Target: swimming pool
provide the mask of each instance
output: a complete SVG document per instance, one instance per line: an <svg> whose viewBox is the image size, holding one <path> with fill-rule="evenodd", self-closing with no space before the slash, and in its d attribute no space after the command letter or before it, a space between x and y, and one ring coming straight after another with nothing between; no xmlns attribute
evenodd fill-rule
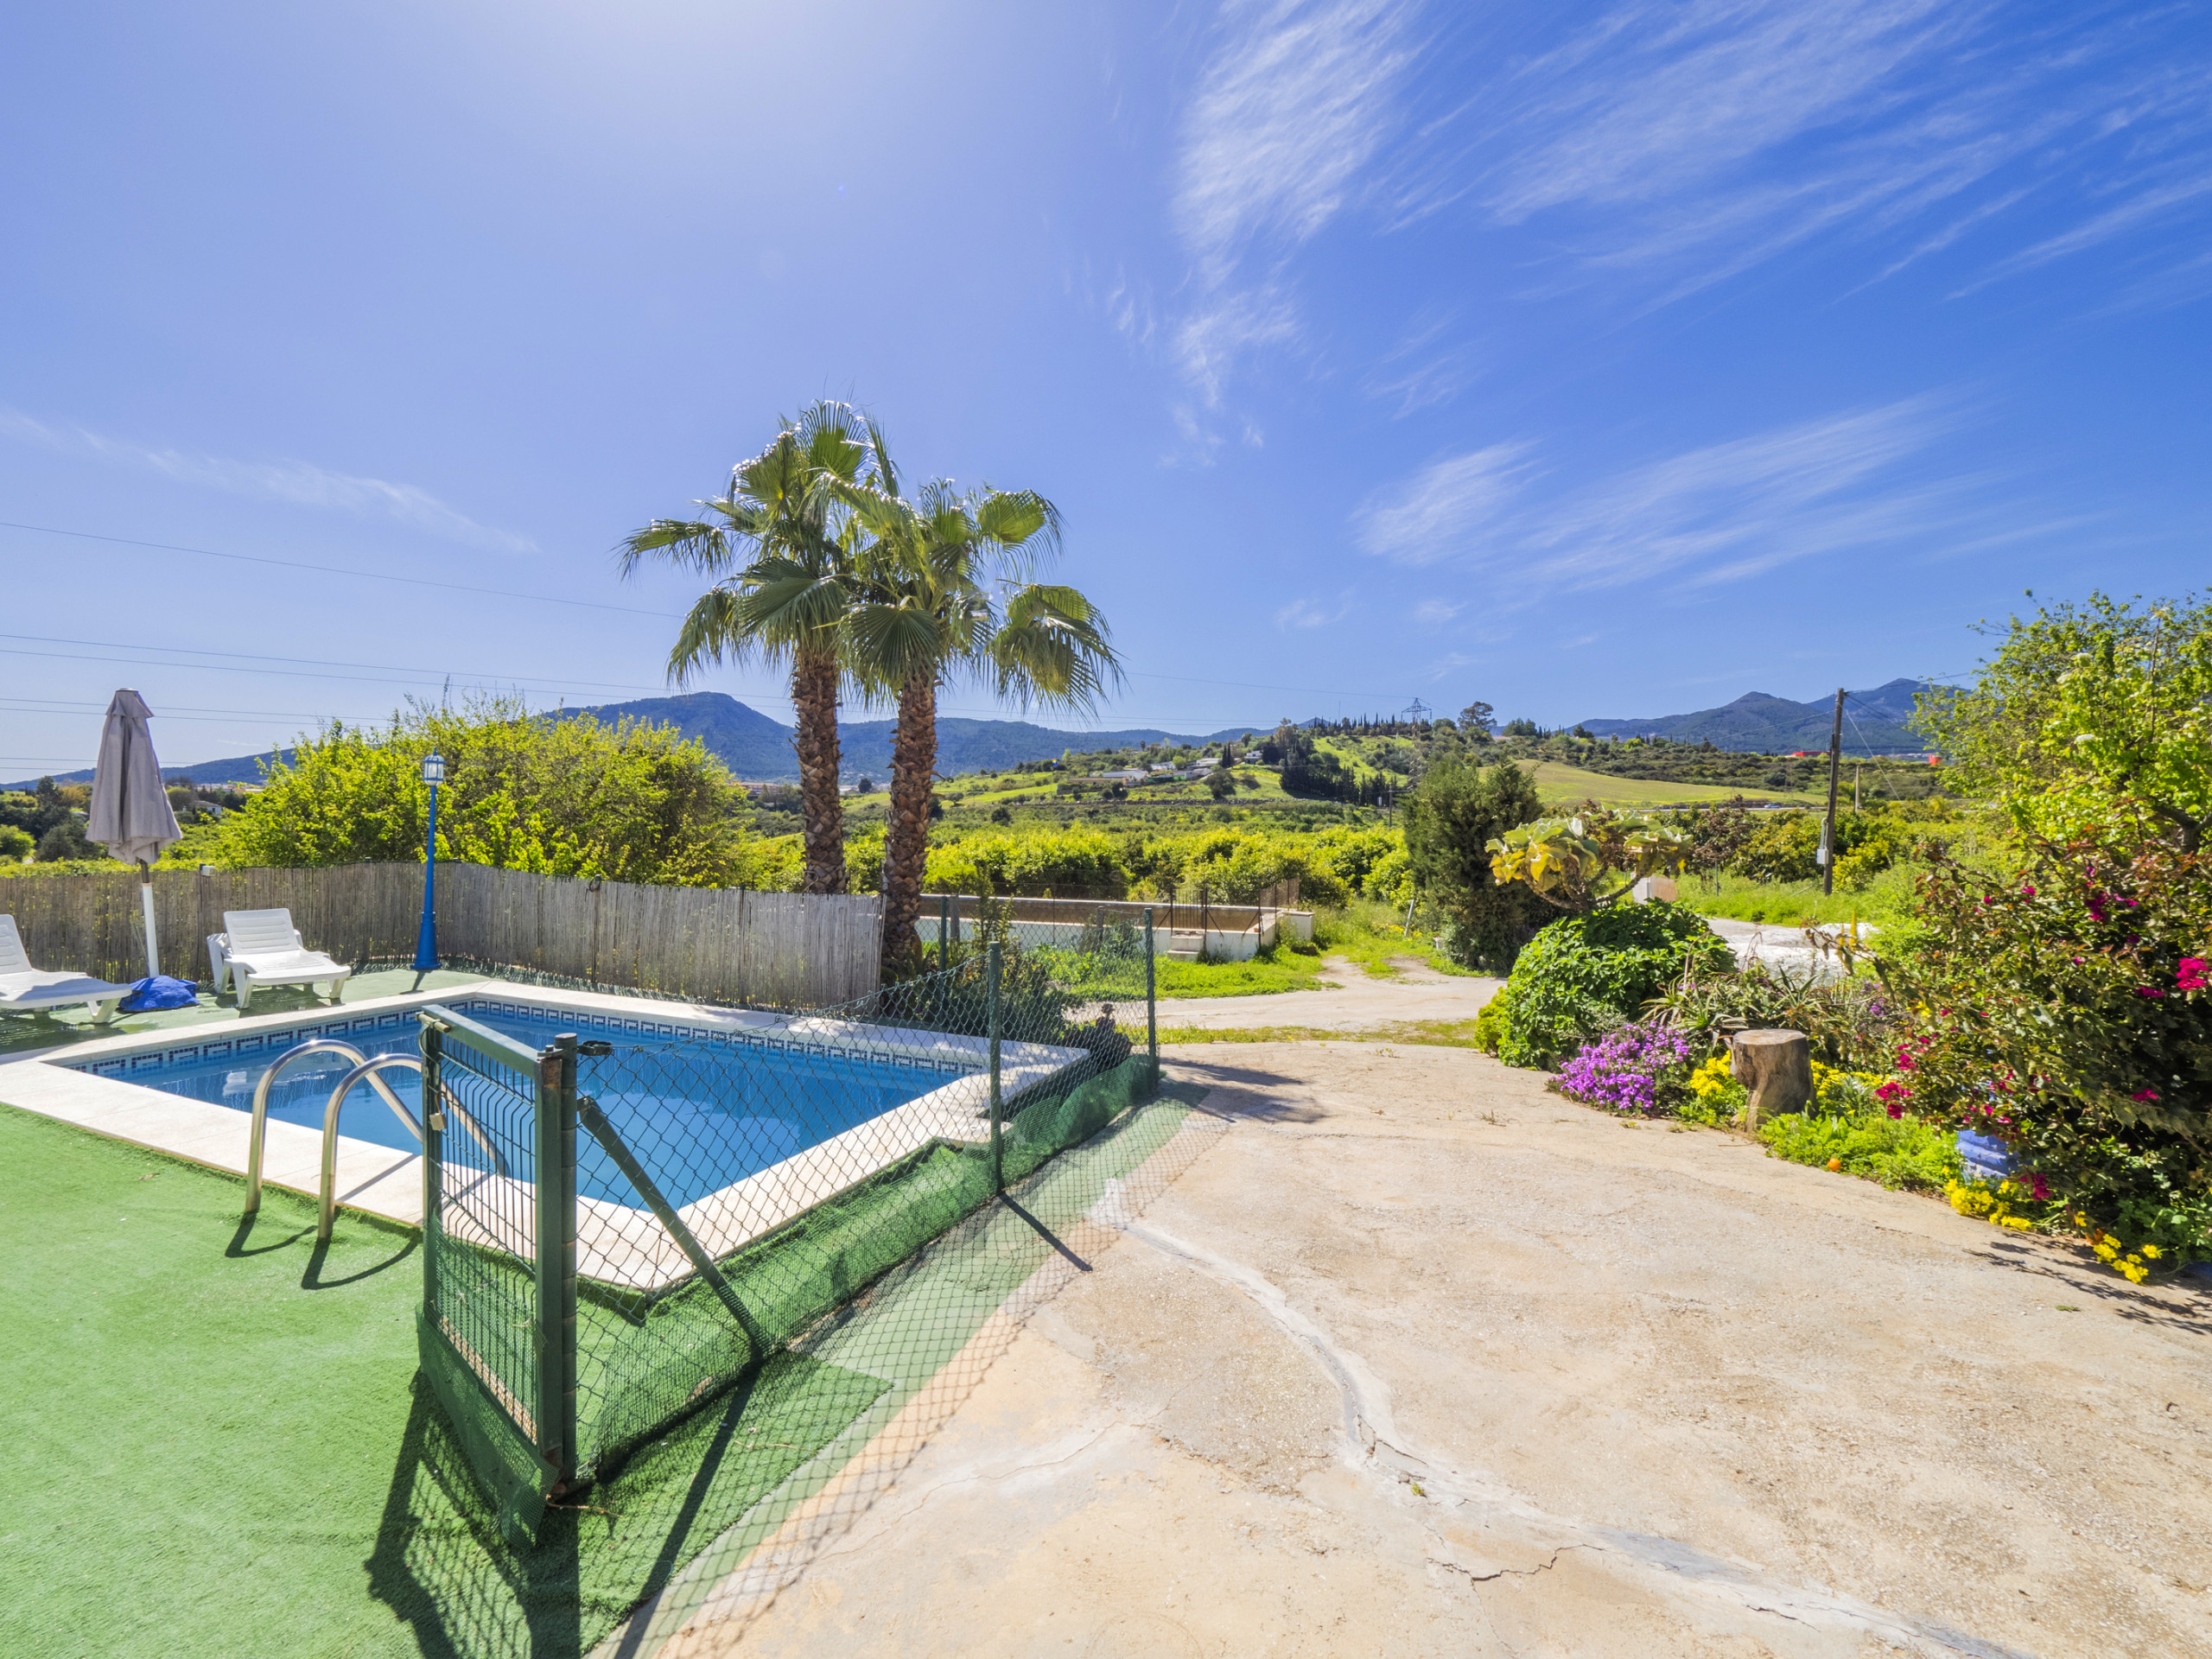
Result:
<svg viewBox="0 0 2212 1659"><path fill-rule="evenodd" d="M925 1096L947 1090L947 1128L982 1111L982 1079L972 1062L871 1052L868 1043L841 1044L817 1031L796 1039L781 1027L736 1032L478 997L453 1000L447 1007L536 1051L561 1032L612 1046L612 1053L580 1061L578 1091L590 1096L671 1205L687 1205ZM181 1043L159 1051L84 1063L71 1069L237 1111L242 1147L256 1084L270 1064L295 1046L317 1037L340 1038L370 1056L417 1052L420 1020L414 1008L336 1016L317 1022ZM268 1117L320 1134L329 1093L353 1062L343 1055L322 1052L293 1063L271 1090ZM411 1154L416 1140L366 1084L351 1091L341 1110L340 1135ZM588 1134L578 1136L578 1195L624 1205L640 1202L630 1184ZM381 1074L404 1103L420 1116L419 1077L397 1069ZM482 1155L465 1136L449 1133L445 1141L448 1162L473 1166ZM508 1174L523 1182L535 1179L527 1148L510 1150Z"/></svg>

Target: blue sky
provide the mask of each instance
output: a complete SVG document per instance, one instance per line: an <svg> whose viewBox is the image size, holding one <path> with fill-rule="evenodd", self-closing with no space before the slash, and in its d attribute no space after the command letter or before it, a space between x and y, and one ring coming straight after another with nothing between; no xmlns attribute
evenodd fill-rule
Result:
<svg viewBox="0 0 2212 1659"><path fill-rule="evenodd" d="M1971 623L2041 595L2183 591L2206 569L2208 302L2212 300L2212 34L2194 6L1757 3L1421 5L1403 0L1208 4L423 5L18 7L0 29L0 777L88 764L108 692L141 689L172 764L253 751L326 716L380 717L405 695L491 684L575 705L654 692L684 581L617 582L608 551L626 530L709 493L806 399L849 396L884 421L905 472L1043 491L1066 515L1066 574L1107 607L1132 675L1104 721L1182 728L1484 700L1548 721L1677 712L1758 690L1794 697L1973 666ZM721 673L701 682L785 715L773 675ZM969 690L947 711L998 712Z"/></svg>

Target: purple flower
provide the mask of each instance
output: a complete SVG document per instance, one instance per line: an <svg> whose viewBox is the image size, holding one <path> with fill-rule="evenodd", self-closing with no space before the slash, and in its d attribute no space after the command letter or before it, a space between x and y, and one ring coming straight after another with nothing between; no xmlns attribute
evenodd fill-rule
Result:
<svg viewBox="0 0 2212 1659"><path fill-rule="evenodd" d="M1560 1068L1558 1086L1561 1093L1580 1100L1616 1109L1649 1113L1658 1109L1657 1085L1662 1074L1687 1065L1690 1057L1689 1044L1681 1033L1661 1024L1628 1026L1586 1045Z"/></svg>

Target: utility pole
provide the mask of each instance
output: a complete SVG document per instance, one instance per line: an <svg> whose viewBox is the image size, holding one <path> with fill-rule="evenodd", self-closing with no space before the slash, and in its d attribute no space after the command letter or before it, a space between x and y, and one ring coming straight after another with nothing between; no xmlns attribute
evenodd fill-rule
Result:
<svg viewBox="0 0 2212 1659"><path fill-rule="evenodd" d="M1846 691L1840 687L1835 696L1829 757L1827 814L1823 827L1821 856L1824 894L1832 894L1835 859L1835 823L1840 779L1840 736Z"/></svg>

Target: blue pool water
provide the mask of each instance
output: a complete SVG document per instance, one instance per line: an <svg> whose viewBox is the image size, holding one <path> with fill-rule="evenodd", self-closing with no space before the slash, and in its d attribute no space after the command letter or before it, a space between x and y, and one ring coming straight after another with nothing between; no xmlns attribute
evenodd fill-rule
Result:
<svg viewBox="0 0 2212 1659"><path fill-rule="evenodd" d="M956 1066L903 1062L785 1041L713 1033L645 1018L616 1020L487 1001L460 1001L453 1010L537 1051L560 1032L613 1044L613 1054L581 1061L578 1080L669 1200L680 1206L972 1072ZM254 1088L266 1066L292 1046L317 1036L339 1037L368 1055L418 1052L419 1022L412 1012L350 1016L245 1037L212 1036L155 1053L89 1064L80 1070L237 1109L243 1149ZM315 1054L288 1066L271 1093L268 1116L320 1131L329 1093L353 1063L341 1054ZM511 1176L534 1179L528 1122L505 1094L449 1071L448 1081L504 1154ZM412 1153L419 1144L379 1096L365 1083L355 1086L341 1109L341 1135ZM578 1187L582 1196L634 1205L640 1202L626 1177L589 1135L579 1131ZM448 1161L481 1169L490 1160L451 1121L442 1143ZM419 1077L410 1070L382 1073L401 1100L420 1117Z"/></svg>

